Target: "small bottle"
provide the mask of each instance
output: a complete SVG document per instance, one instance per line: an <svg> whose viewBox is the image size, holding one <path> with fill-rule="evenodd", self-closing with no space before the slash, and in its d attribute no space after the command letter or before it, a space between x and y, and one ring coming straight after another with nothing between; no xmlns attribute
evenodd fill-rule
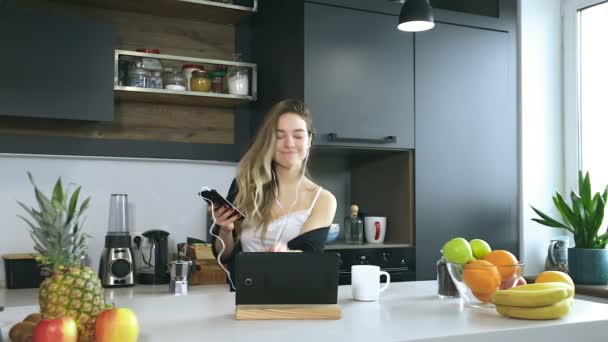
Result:
<svg viewBox="0 0 608 342"><path fill-rule="evenodd" d="M437 263L437 271L438 291L438 295L440 298L453 297L458 297L459 294L455 285L451 277L447 268L447 264L445 258L442 256Z"/></svg>
<svg viewBox="0 0 608 342"><path fill-rule="evenodd" d="M351 214L345 218L345 242L348 244L363 244L363 222L358 216L359 207L353 204L350 208Z"/></svg>

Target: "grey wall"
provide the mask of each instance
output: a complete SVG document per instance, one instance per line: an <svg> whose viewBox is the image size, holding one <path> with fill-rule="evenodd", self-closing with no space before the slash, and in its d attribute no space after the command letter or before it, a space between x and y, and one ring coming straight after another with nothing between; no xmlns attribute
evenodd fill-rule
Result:
<svg viewBox="0 0 608 342"><path fill-rule="evenodd" d="M236 164L174 160L77 157L26 155L12 155L0 154L0 223L0 254L33 252L33 245L25 223L16 216L25 212L17 205L17 200L34 207L35 201L33 189L28 180L26 172L30 170L42 192L49 193L57 178L61 176L64 184L76 184L82 186L81 197L92 196L91 205L86 215L85 232L92 236L89 240L89 263L96 270L107 229L109 206L110 193L127 193L129 197L130 225L131 232L142 232L149 229L160 228L171 233L169 240L171 250L176 250L175 243L185 241L186 237L202 238L206 223L206 207L196 195L203 185L216 188L220 193L226 193L235 174ZM0 287L4 287L4 263L0 261Z"/></svg>

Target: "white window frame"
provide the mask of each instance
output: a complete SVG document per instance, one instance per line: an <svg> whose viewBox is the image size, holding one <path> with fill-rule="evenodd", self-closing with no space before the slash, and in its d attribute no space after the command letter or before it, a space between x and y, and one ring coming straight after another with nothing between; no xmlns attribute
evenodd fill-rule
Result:
<svg viewBox="0 0 608 342"><path fill-rule="evenodd" d="M580 95L579 54L580 50L579 33L579 10L601 3L606 2L606 0L563 0L563 58L563 71L564 75L563 84L563 106L564 110L563 119L563 134L564 138L563 142L564 160L564 189L568 189L568 194L571 190L578 187L577 183L578 171L582 164L581 159L580 137L581 133L580 118Z"/></svg>

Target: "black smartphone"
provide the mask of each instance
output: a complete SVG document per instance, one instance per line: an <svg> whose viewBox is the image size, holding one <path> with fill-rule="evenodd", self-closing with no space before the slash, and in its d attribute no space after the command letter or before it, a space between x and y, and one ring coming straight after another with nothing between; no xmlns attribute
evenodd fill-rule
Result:
<svg viewBox="0 0 608 342"><path fill-rule="evenodd" d="M205 190L200 192L199 195L204 198L210 201L215 205L220 206L226 205L234 210L233 214L239 214L240 216L239 221L245 218L244 214L235 207L231 202L226 199L215 190L211 189L212 190Z"/></svg>

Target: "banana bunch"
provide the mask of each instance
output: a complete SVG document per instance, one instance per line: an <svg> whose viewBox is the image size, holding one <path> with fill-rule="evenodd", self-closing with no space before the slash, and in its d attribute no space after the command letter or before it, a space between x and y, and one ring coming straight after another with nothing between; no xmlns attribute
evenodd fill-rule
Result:
<svg viewBox="0 0 608 342"><path fill-rule="evenodd" d="M498 313L504 316L515 318L537 320L557 319L563 317L568 313L573 301L574 291L574 287L568 284L561 282L545 282L518 286L510 289L495 291L489 300L496 305L496 309Z"/></svg>

